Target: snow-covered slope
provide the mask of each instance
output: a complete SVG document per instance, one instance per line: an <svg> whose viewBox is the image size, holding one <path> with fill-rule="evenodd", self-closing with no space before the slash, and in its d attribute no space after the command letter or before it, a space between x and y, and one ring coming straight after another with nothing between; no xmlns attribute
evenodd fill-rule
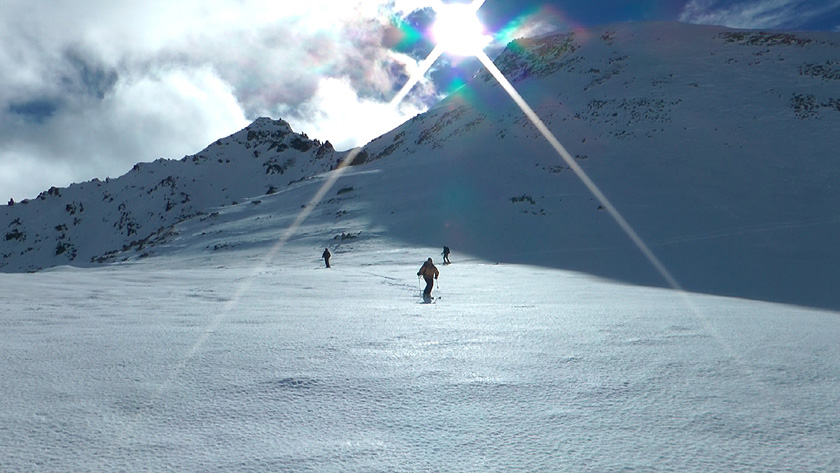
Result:
<svg viewBox="0 0 840 473"><path fill-rule="evenodd" d="M839 285L840 163L837 159L840 119L840 35L832 33L767 33L670 23L620 25L514 42L495 62L683 286L688 290L840 309ZM488 74L482 73L436 107L364 146L360 165L343 177L288 244L349 251L353 246L387 240L422 247L449 245L456 252L494 261L528 263L575 270L640 284L661 285L665 282ZM51 190L38 199L0 209L0 271L23 271L61 264L120 260L190 249L211 254L259 244L270 249L321 184L324 172L345 156L325 144L292 134L285 123L262 120L183 162L161 160L141 166L121 178ZM279 151L278 129L289 148Z"/></svg>
<svg viewBox="0 0 840 473"><path fill-rule="evenodd" d="M840 227L837 150L840 145L840 90L837 35L777 35L673 24L630 25L524 42L525 54L513 47L496 62L586 171L686 287L707 292L837 306L837 238ZM415 170L417 204L425 200L441 223L428 232L434 241L449 241L490 258L552 265L644 283L658 283L659 277L632 244L494 82L485 75L486 87L467 87L440 106L381 140L383 144L400 137L412 147L406 158L434 163ZM427 235L409 225L393 226L402 238L417 242Z"/></svg>
<svg viewBox="0 0 840 473"><path fill-rule="evenodd" d="M454 252L451 266L442 266L436 304L420 304L416 269L436 248L361 246L359 238L337 250L330 270L324 269L316 251L285 246L282 260L260 265L261 248L214 253L211 266L186 250L166 257L88 269L62 267L31 274L0 274L0 292L16 295L0 306L0 471L357 472L624 472L840 472L840 346L840 320L834 312L692 294L693 312L676 291L617 284L562 270L473 260Z"/></svg>

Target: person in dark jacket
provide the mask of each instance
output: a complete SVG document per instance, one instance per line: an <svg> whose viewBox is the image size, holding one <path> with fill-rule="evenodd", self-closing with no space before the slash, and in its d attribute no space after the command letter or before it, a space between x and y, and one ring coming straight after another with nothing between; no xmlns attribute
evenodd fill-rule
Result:
<svg viewBox="0 0 840 473"><path fill-rule="evenodd" d="M428 258L426 262L421 267L417 274L418 276L422 276L426 282L426 286L423 293L423 300L429 303L432 299L431 294L434 282L439 276L439 272L433 263L432 258Z"/></svg>
<svg viewBox="0 0 840 473"><path fill-rule="evenodd" d="M329 248L325 248L324 252L322 254L322 258L323 258L325 262L326 268L331 268L329 259L330 261L331 254L328 249Z"/></svg>
<svg viewBox="0 0 840 473"><path fill-rule="evenodd" d="M445 265L450 264L449 258L450 250L448 246L444 246L443 249L442 256L443 254L443 264Z"/></svg>

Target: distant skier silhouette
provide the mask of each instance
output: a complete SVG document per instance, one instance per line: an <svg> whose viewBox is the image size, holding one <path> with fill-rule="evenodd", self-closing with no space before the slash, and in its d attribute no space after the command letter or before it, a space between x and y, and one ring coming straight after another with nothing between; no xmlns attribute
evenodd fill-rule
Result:
<svg viewBox="0 0 840 473"><path fill-rule="evenodd" d="M424 264L421 267L417 274L418 276L422 276L425 280L426 284L423 294L424 302L431 302L432 298L431 293L433 288L434 282L439 276L439 272L433 263L432 258L428 258Z"/></svg>
<svg viewBox="0 0 840 473"><path fill-rule="evenodd" d="M444 246L443 249L442 256L443 254L443 265L447 265L451 263L449 259L450 250L448 246Z"/></svg>
<svg viewBox="0 0 840 473"><path fill-rule="evenodd" d="M322 254L322 258L324 259L326 268L331 268L329 259L330 261L331 254L328 249L329 248L325 248L324 252Z"/></svg>

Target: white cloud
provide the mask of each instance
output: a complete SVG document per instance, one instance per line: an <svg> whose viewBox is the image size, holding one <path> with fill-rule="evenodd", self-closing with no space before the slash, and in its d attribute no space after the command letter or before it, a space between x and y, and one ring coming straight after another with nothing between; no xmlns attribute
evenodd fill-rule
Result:
<svg viewBox="0 0 840 473"><path fill-rule="evenodd" d="M735 2L727 2L720 0L691 0L685 7L679 18L683 22L720 25L736 28L796 28L821 15L840 7L840 0L826 1L804 0L758 0Z"/></svg>
<svg viewBox="0 0 840 473"><path fill-rule="evenodd" d="M35 197L38 193L53 185L62 187L74 182L123 175L135 162L152 160L159 157L176 158L195 153L219 137L232 133L245 126L247 122L228 85L223 82L209 69L167 71L154 76L121 79L107 98L92 104L75 105L58 113L42 126L7 121L13 129L0 148L0 186L8 196L18 200Z"/></svg>
<svg viewBox="0 0 840 473"><path fill-rule="evenodd" d="M317 138L323 141L329 140L337 150L345 150L367 142L389 131L423 110L419 105L408 103L397 109L386 103L359 98L356 92L346 79L326 78L321 80L317 92L309 102L302 107L300 115L288 120L294 129L299 132L305 132L311 138Z"/></svg>

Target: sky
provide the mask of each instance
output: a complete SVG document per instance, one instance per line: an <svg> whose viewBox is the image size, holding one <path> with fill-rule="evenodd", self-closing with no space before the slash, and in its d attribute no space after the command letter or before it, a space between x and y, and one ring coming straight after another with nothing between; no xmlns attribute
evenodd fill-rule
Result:
<svg viewBox="0 0 840 473"><path fill-rule="evenodd" d="M330 143L340 150L362 145L422 112L472 76L480 67L474 59L443 55L399 106L388 104L435 45L425 33L433 23L436 0L311 0L304 2L257 0L81 0L70 2L57 0L3 0L0 9L0 200L33 198L52 186L65 187L74 182L121 176L136 163L194 154L216 139L234 133L259 117L283 118L297 131ZM491 38L486 50L492 58L512 39L624 21L676 21L746 28L840 31L840 0L599 0L581 1L486 0L477 13Z"/></svg>

